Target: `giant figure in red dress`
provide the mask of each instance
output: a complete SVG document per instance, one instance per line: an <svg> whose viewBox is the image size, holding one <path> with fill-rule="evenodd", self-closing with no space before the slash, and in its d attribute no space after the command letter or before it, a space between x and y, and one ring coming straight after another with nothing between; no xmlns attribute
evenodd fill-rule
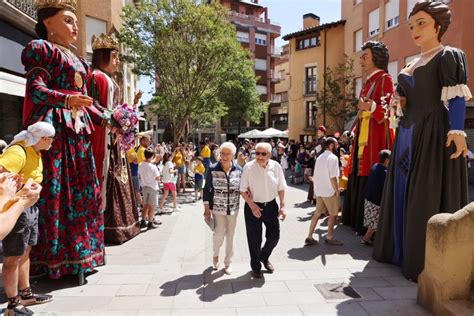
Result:
<svg viewBox="0 0 474 316"><path fill-rule="evenodd" d="M394 91L394 85L391 77L387 72L389 58L388 49L382 42L370 41L363 44L360 60L361 67L368 77L360 93L358 118L352 131L355 135L351 152L351 163L349 167L349 181L343 211L343 223L352 226L358 234L364 234L366 230L363 226L364 210L364 200L363 193L369 172L373 164L379 161L379 152L384 149L391 149L393 142L393 132L389 127L389 123L386 114L385 104L389 104Z"/></svg>

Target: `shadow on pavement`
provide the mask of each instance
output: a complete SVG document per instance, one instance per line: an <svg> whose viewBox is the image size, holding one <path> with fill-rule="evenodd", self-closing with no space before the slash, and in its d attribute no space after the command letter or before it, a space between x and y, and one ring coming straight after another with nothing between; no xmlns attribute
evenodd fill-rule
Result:
<svg viewBox="0 0 474 316"><path fill-rule="evenodd" d="M261 288L265 282L264 278L258 280L253 279L250 272L234 278L220 280L218 279L224 276L224 269L216 271L211 267L209 267L200 274L190 275L186 275L174 280L168 281L159 286L162 290L160 294L162 296L178 296L182 291L189 290L194 290L202 302L211 302L225 295L231 295L246 290L254 288Z"/></svg>

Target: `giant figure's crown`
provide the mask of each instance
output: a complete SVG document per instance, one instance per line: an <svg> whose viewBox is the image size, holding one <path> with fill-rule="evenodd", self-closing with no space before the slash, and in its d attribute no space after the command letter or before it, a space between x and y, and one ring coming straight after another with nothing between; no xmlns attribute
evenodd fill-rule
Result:
<svg viewBox="0 0 474 316"><path fill-rule="evenodd" d="M101 49L108 49L119 50L119 43L115 36L114 35L110 35L110 36L103 33L102 32L99 36L95 36L95 34L92 38L92 50Z"/></svg>
<svg viewBox="0 0 474 316"><path fill-rule="evenodd" d="M77 0L35 0L35 5L37 10L38 10L46 8L57 8L62 9L69 10L73 12L76 12L77 4Z"/></svg>

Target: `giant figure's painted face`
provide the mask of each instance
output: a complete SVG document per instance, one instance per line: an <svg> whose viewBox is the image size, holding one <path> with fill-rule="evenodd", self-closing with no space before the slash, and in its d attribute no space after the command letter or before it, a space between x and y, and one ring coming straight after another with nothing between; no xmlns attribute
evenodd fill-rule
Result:
<svg viewBox="0 0 474 316"><path fill-rule="evenodd" d="M434 18L424 11L420 11L415 14L409 18L409 23L408 23L410 30L412 39L417 46L423 46L427 43L434 41L438 41L439 27L436 27Z"/></svg>
<svg viewBox="0 0 474 316"><path fill-rule="evenodd" d="M73 12L66 10L62 10L53 16L49 17L44 20L44 23L48 31L48 39L56 43L66 46L76 42L78 34L78 21L76 16Z"/></svg>

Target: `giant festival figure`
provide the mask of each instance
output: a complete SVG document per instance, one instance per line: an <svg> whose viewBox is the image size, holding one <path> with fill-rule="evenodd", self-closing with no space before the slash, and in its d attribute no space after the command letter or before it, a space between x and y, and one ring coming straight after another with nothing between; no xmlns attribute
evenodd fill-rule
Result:
<svg viewBox="0 0 474 316"><path fill-rule="evenodd" d="M400 96L403 115L400 119L382 201L374 252L374 259L399 265L405 277L415 281L424 268L426 229L429 217L441 212L453 213L467 204L468 198L468 188L466 163L467 147L464 126L466 103L472 96L467 85L467 65L465 55L460 49L441 45L441 39L450 24L451 14L449 7L441 2L418 1L409 16L409 26L412 38L421 51L420 57L407 64L401 71L398 77L398 92Z"/></svg>
<svg viewBox="0 0 474 316"><path fill-rule="evenodd" d="M38 245L32 249L31 257L33 268L37 273L45 273L51 278L58 278L67 274L78 275L80 284L84 283L84 275L104 263L104 225L99 186L91 144L91 134L93 130L93 120L100 122L102 117L89 110L94 100L87 95L86 86L89 76L88 66L84 59L77 57L69 48L76 41L78 34L75 0L36 0L38 14L36 31L40 39L31 41L23 50L22 61L25 67L27 83L23 115L23 123L27 126L35 122L44 121L51 123L56 131L55 139L50 150L43 154L44 174L43 188L39 202L39 234Z"/></svg>

